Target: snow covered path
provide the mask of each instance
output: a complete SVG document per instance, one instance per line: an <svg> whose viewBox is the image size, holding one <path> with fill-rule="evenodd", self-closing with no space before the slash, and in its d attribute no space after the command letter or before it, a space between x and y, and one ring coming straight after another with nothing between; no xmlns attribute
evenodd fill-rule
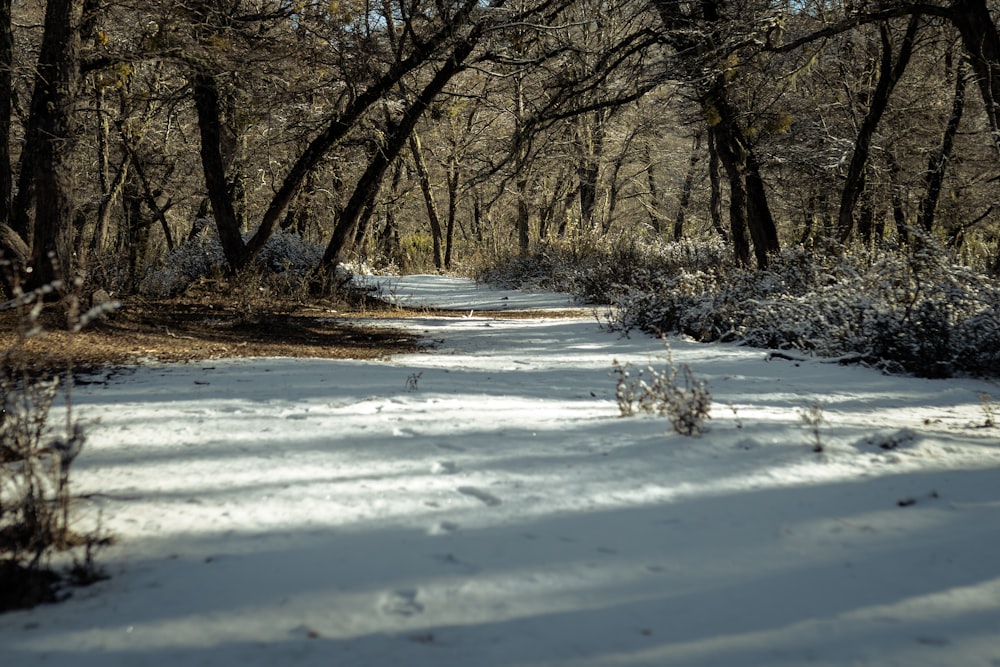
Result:
<svg viewBox="0 0 1000 667"><path fill-rule="evenodd" d="M672 340L673 358L708 379L714 402L709 431L697 439L675 435L662 417L619 418L611 362L662 365L662 343L647 338L625 339L600 331L594 319L494 320L482 305L520 307L522 295L491 291L450 279L421 277L395 283L390 289L414 303L443 304L473 312L472 317L429 317L386 324L414 328L435 344L433 351L379 363L296 359L223 360L183 365L150 365L77 388L73 398L91 437L77 467L77 491L91 497L80 509L86 520L101 519L119 540L100 556L113 576L57 605L0 616L0 667L47 665L462 667L753 665L1000 666L1000 430L984 428L983 391L1000 404L1000 387L980 381L891 378L866 369L766 359L763 351ZM818 400L823 403L822 454L814 453L799 410ZM524 307L567 306L566 299L527 294Z"/></svg>

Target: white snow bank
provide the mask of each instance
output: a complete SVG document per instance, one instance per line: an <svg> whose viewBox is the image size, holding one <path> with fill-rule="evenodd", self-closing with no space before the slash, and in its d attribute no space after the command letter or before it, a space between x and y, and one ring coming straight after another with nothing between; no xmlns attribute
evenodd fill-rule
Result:
<svg viewBox="0 0 1000 667"><path fill-rule="evenodd" d="M611 361L663 364L661 342L603 333L592 319L506 321L474 317L401 320L384 324L411 328L435 343L433 351L377 362L283 359L232 360L146 366L78 388L73 399L91 434L76 476L82 519L102 522L119 540L101 556L113 576L57 605L0 616L0 666L314 665L456 667L663 665L1000 665L1000 450L996 429L983 429L982 392L1000 395L993 384L969 380L921 380L816 362L766 361L763 351L672 340L673 357L707 379L715 401L708 433L694 440L671 433L666 419L618 417ZM416 299L477 311L496 301L497 292L477 287L483 303L449 293L456 281L421 276L406 284ZM815 454L799 410L817 400L824 404L823 453ZM516 293L507 299L513 309L527 307Z"/></svg>

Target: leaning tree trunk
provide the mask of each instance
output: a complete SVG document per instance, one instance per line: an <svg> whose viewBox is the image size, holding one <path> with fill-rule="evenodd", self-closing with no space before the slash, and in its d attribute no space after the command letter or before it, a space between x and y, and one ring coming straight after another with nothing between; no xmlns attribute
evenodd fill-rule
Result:
<svg viewBox="0 0 1000 667"><path fill-rule="evenodd" d="M434 77L424 88L406 110L392 134L387 139L383 150L377 151L360 180L338 220L321 262L323 269L332 274L337 265L342 262L346 253L350 251L361 214L377 194L386 171L405 146L419 119L429 105L455 75L465 67L465 61L471 53L481 32L477 30L470 36L458 43L451 54L440 67Z"/></svg>
<svg viewBox="0 0 1000 667"><path fill-rule="evenodd" d="M969 57L969 62L975 74L993 134L994 144L1000 154L1000 34L985 0L956 0L951 6L951 19L961 35L964 48Z"/></svg>
<svg viewBox="0 0 1000 667"><path fill-rule="evenodd" d="M879 72L879 77L872 95L868 111L859 130L842 193L838 217L838 233L841 241L847 241L854 229L854 212L858 202L866 186L865 176L869 160L871 145L879 123L887 107L891 94L909 62L916 33L920 23L920 14L914 14L911 18L895 64L893 64L893 50L890 29L885 23L880 26L882 50Z"/></svg>
<svg viewBox="0 0 1000 667"><path fill-rule="evenodd" d="M1000 158L1000 36L986 0L956 0L951 6L951 20L959 31L963 44L976 78L988 117L995 151ZM1000 246L998 246L993 268L994 272L1000 274Z"/></svg>
<svg viewBox="0 0 1000 667"><path fill-rule="evenodd" d="M951 113L942 138L941 146L929 158L927 171L924 179L926 190L925 195L920 204L918 216L918 227L929 234L933 229L935 213L942 189L947 165L950 160L959 126L963 115L965 100L966 73L964 60L956 70L956 82Z"/></svg>

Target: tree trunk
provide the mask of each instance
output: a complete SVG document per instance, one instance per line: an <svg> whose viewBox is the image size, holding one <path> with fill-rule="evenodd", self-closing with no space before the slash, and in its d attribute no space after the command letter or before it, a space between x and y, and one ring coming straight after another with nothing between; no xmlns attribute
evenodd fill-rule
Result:
<svg viewBox="0 0 1000 667"><path fill-rule="evenodd" d="M446 221L445 249L444 264L446 270L450 270L452 266L454 233L457 220L458 190L460 175L459 165L454 159L449 165L447 181L448 195L448 203Z"/></svg>
<svg viewBox="0 0 1000 667"><path fill-rule="evenodd" d="M956 0L951 6L951 19L961 35L964 48L969 57L969 61L976 76L993 135L994 146L1000 155L1000 37L986 0Z"/></svg>
<svg viewBox="0 0 1000 667"><path fill-rule="evenodd" d="M514 162L514 176L517 200L516 207L515 227L518 240L518 250L521 255L526 255L530 248L530 223L528 203L528 157L525 142L519 139L516 148L517 153ZM515 94L514 105L515 137L522 137L525 113L524 94L524 71L519 71L515 76Z"/></svg>
<svg viewBox="0 0 1000 667"><path fill-rule="evenodd" d="M661 232L661 218L662 204L660 198L656 175L655 164L652 158L652 150L649 142L647 141L644 146L644 155L646 163L646 174L647 182L650 198L650 202L648 206L648 211L650 219L650 224L657 237Z"/></svg>
<svg viewBox="0 0 1000 667"><path fill-rule="evenodd" d="M732 156L725 157L728 149L722 150L720 143L717 138L716 145L720 147L719 153L720 159L727 173L730 187L730 232L733 242L735 257L738 263L743 266L749 266L750 260L750 245L746 235L748 211L747 193L745 182L745 176L742 172L738 163Z"/></svg>
<svg viewBox="0 0 1000 667"><path fill-rule="evenodd" d="M0 225L9 225L12 191L12 166L10 150L11 136L13 84L12 76L13 62L12 7L11 0L0 0ZM0 251L4 246L0 245Z"/></svg>
<svg viewBox="0 0 1000 667"><path fill-rule="evenodd" d="M920 205L917 223L919 228L928 233L932 231L935 213L942 189L947 164L951 157L954 142L963 114L964 108L966 75L963 61L956 70L956 82L951 113L939 149L929 158L927 171L924 179L926 190L925 195Z"/></svg>
<svg viewBox="0 0 1000 667"><path fill-rule="evenodd" d="M21 285L24 269L29 265L31 250L21 238L10 226L0 223L0 250L3 254L4 263L0 265L0 283L3 287L7 297L12 298L16 296L17 290Z"/></svg>
<svg viewBox="0 0 1000 667"><path fill-rule="evenodd" d="M577 130L577 143L579 151L577 170L579 182L580 224L582 229L590 229L593 224L593 218L596 205L600 168L600 160L603 153L605 110L599 110L592 113L590 117L579 118Z"/></svg>
<svg viewBox="0 0 1000 667"><path fill-rule="evenodd" d="M390 188L391 195L386 203L384 213L385 223L378 237L378 247L382 257L391 262L398 261L400 270L405 270L399 235L399 227L396 217L396 202L399 198L400 186L402 181L404 165L401 161L397 160L393 172Z"/></svg>
<svg viewBox="0 0 1000 667"><path fill-rule="evenodd" d="M710 130L707 134L707 144L709 156L709 168L710 196L709 209L712 225L724 242L728 243L729 239L722 221L722 202L721 169L718 153L715 142L715 135Z"/></svg>
<svg viewBox="0 0 1000 667"><path fill-rule="evenodd" d="M519 253L526 256L530 249L530 212L528 204L528 179L519 172L516 182L517 199L516 208L516 218L515 223L517 232Z"/></svg>
<svg viewBox="0 0 1000 667"><path fill-rule="evenodd" d="M198 72L192 77L193 95L197 111L201 142L200 152L205 182L221 244L230 271L235 271L242 267L247 259L247 248L243 241L226 175L225 162L222 151L223 135L220 102L217 84L214 76L206 72Z"/></svg>
<svg viewBox="0 0 1000 667"><path fill-rule="evenodd" d="M406 110L395 130L387 139L386 146L373 157L338 220L322 260L323 269L331 273L349 251L361 213L367 205L376 196L387 168L401 152L420 117L428 106L454 76L465 67L465 61L471 53L479 37L479 31L475 31L473 35L459 42L451 54L440 67L435 75Z"/></svg>
<svg viewBox="0 0 1000 667"><path fill-rule="evenodd" d="M408 141L410 152L413 159L431 230L433 247L433 259L435 268L440 272L443 267L443 255L442 251L443 239L442 229L436 203L431 186L429 173L423 157L420 139L416 132L412 132Z"/></svg>
<svg viewBox="0 0 1000 667"><path fill-rule="evenodd" d="M674 221L673 236L675 241L679 241L683 236L683 231L686 214L692 196L693 184L697 166L701 158L701 132L697 132L694 137L691 156L689 162L688 169L682 187L677 214Z"/></svg>
<svg viewBox="0 0 1000 667"><path fill-rule="evenodd" d="M419 46L405 59L394 62L382 76L348 105L347 109L331 121L323 131L312 140L304 152L295 162L273 198L256 231L247 243L247 256L252 257L263 248L307 174L315 168L333 145L351 130L366 111L402 80L404 76L426 63L439 48L462 26L467 24L473 11L479 7L479 0L462 0L450 23L420 42ZM349 244L344 237L338 243L344 250ZM334 237L340 239L340 235L335 229ZM343 219L346 208L337 218ZM359 215L361 209L349 215Z"/></svg>
<svg viewBox="0 0 1000 667"><path fill-rule="evenodd" d="M717 154L727 173L730 185L730 226L737 260L744 265L749 264L749 247L745 230L749 230L755 257L759 268L766 268L769 262L769 255L780 250L775 224L768 205L766 193L757 162L739 125L734 111L726 98L724 81L720 75L703 102L707 115L715 121L710 130L714 135Z"/></svg>
<svg viewBox="0 0 1000 667"><path fill-rule="evenodd" d="M129 283L133 285L145 263L146 249L149 233L149 226L142 217L142 200L139 189L134 179L130 177L122 193L123 229L121 240L125 246L128 258Z"/></svg>
<svg viewBox="0 0 1000 667"><path fill-rule="evenodd" d="M882 50L880 62L879 77L871 97L868 111L859 130L842 193L838 217L838 233L842 243L849 238L854 228L854 210L865 188L865 175L869 159L872 141L879 123L887 107L892 92L909 62L915 37L920 23L920 14L915 14L911 16L895 65L893 62L893 48L890 27L884 23L880 27Z"/></svg>
<svg viewBox="0 0 1000 667"><path fill-rule="evenodd" d="M38 136L37 151L30 163L36 192L34 232L32 236L32 271L25 286L32 289L47 285L58 279L69 279L73 276L72 256L73 186L72 151L74 135L74 108L80 73L80 40L79 29L82 7L80 0L49 0L46 6L45 24L31 109L31 114L37 118Z"/></svg>
<svg viewBox="0 0 1000 667"><path fill-rule="evenodd" d="M12 159L10 152L11 136L13 84L12 76L13 60L12 9L11 0L0 0L0 258L10 263L0 267L0 285L8 297L12 297L21 280L21 275L27 264L30 252L23 239L9 226L13 192Z"/></svg>

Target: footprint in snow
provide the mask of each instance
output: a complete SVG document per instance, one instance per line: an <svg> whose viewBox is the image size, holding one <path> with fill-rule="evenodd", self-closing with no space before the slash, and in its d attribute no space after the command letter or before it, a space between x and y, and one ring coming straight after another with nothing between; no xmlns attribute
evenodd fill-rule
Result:
<svg viewBox="0 0 1000 667"><path fill-rule="evenodd" d="M417 589L400 589L388 593L383 596L380 606L383 612L390 614L402 616L411 616L421 613L424 609L423 605L417 601L418 593Z"/></svg>
<svg viewBox="0 0 1000 667"><path fill-rule="evenodd" d="M503 503L501 499L485 491L475 487L468 486L464 486L457 489L458 492L476 499L482 502L488 506L497 506Z"/></svg>
<svg viewBox="0 0 1000 667"><path fill-rule="evenodd" d="M437 461L432 464L431 471L434 474L453 474L457 471L457 467L455 463L450 461Z"/></svg>
<svg viewBox="0 0 1000 667"><path fill-rule="evenodd" d="M428 531L428 535L441 535L451 533L457 531L460 527L460 525L456 523L447 521L442 521L431 526Z"/></svg>

